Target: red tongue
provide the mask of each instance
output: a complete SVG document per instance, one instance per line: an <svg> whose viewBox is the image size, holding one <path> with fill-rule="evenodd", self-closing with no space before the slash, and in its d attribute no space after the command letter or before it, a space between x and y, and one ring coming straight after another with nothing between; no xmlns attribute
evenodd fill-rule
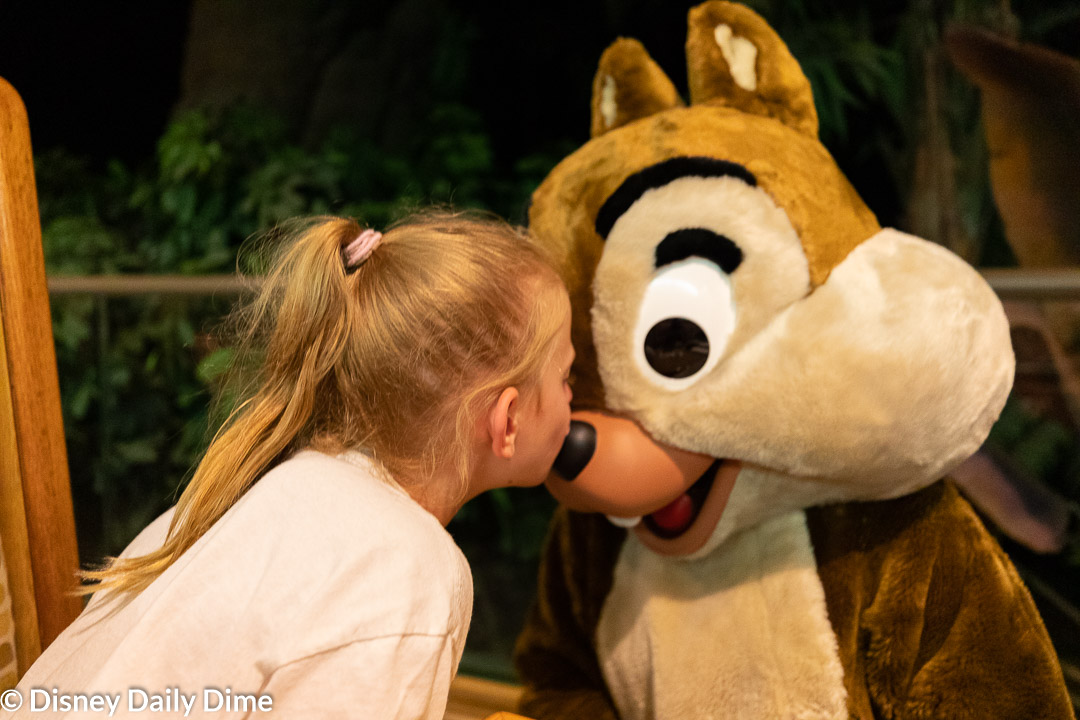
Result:
<svg viewBox="0 0 1080 720"><path fill-rule="evenodd" d="M657 526L668 532L678 532L685 529L692 522L694 511L693 502L688 494L684 493L668 505L653 513L650 516Z"/></svg>

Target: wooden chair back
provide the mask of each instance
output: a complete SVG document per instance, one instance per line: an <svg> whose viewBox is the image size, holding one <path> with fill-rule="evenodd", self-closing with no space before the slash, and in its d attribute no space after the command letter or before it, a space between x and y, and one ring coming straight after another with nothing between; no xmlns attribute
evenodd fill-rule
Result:
<svg viewBox="0 0 1080 720"><path fill-rule="evenodd" d="M15 631L15 653L20 677L41 652L81 612L81 600L72 594L78 557L54 347L27 115L21 98L8 82L0 78L0 546L4 555Z"/></svg>

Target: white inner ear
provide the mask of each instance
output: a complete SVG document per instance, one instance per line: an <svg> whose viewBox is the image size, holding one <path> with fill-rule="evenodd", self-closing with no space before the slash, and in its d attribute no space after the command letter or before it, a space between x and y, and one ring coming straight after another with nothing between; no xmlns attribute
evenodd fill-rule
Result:
<svg viewBox="0 0 1080 720"><path fill-rule="evenodd" d="M733 79L737 85L748 91L755 91L757 82L755 67L757 52L756 46L749 40L740 36L735 36L730 26L726 24L720 24L715 29L714 33L715 39L723 54L724 58L728 65Z"/></svg>
<svg viewBox="0 0 1080 720"><path fill-rule="evenodd" d="M604 76L603 86L601 92L600 111L606 127L611 128L615 122L617 115L616 90L616 84L614 78L609 75Z"/></svg>

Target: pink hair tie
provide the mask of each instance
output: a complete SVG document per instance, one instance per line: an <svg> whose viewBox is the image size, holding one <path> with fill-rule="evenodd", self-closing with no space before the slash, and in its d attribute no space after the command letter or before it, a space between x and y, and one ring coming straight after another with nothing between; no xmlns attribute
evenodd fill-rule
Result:
<svg viewBox="0 0 1080 720"><path fill-rule="evenodd" d="M343 260L346 268L351 269L358 266L368 259L371 254L380 243L383 237L382 233L372 229L366 229L358 236L342 249Z"/></svg>

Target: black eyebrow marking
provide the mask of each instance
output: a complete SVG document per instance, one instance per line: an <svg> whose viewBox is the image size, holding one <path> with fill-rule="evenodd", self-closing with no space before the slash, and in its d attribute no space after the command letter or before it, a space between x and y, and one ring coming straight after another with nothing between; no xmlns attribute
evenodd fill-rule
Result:
<svg viewBox="0 0 1080 720"><path fill-rule="evenodd" d="M706 157L680 157L670 159L644 169L627 177L604 203L597 214L595 225L597 233L605 240L617 219L624 213L648 190L664 186L682 177L718 177L727 176L734 177L753 187L757 185L756 177L743 166L732 162Z"/></svg>
<svg viewBox="0 0 1080 720"><path fill-rule="evenodd" d="M700 257L714 262L721 270L729 275L741 264L743 257L741 249L731 240L725 236L703 228L686 228L669 233L655 249L655 267L657 268L692 257Z"/></svg>

